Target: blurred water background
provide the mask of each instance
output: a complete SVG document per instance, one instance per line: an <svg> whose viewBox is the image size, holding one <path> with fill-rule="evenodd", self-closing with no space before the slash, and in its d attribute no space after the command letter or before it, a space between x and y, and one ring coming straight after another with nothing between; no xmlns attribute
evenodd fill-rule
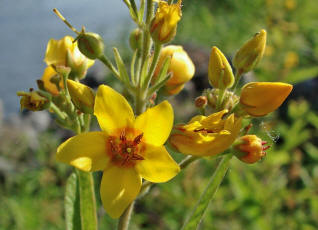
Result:
<svg viewBox="0 0 318 230"><path fill-rule="evenodd" d="M19 99L16 95L16 91L22 90L27 91L29 87L36 87L35 81L41 77L46 66L43 60L45 53L47 43L50 38L59 39L68 34L75 36L73 32L69 30L52 11L53 8L58 8L69 21L79 30L83 24L90 31L97 32L102 35L109 45L114 40L123 27L127 26L129 16L126 7L122 1L114 0L9 0L0 0L0 81L0 98L3 104L5 117L19 112ZM90 71L95 71L93 67Z"/></svg>

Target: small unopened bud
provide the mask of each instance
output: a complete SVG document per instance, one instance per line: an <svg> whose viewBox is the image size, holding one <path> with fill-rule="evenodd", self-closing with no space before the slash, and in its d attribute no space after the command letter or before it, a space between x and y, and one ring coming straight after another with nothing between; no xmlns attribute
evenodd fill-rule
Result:
<svg viewBox="0 0 318 230"><path fill-rule="evenodd" d="M196 98L195 101L195 106L198 108L205 108L207 104L208 101L206 96L200 96Z"/></svg>
<svg viewBox="0 0 318 230"><path fill-rule="evenodd" d="M261 60L265 50L266 44L266 32L265 30L261 30L261 31L257 33L238 50L233 60L233 64L237 71L241 74L248 72L254 68L259 62Z"/></svg>
<svg viewBox="0 0 318 230"><path fill-rule="evenodd" d="M71 80L67 80L67 84L68 88L72 101L76 107L78 109L82 112L84 113L91 114L93 113L95 97L93 90L89 87L81 83Z"/></svg>
<svg viewBox="0 0 318 230"><path fill-rule="evenodd" d="M209 63L208 74L210 84L215 88L223 89L230 88L233 84L235 79L233 74L232 69L228 61L224 55L218 48L214 46L211 51Z"/></svg>
<svg viewBox="0 0 318 230"><path fill-rule="evenodd" d="M232 92L230 91L225 91L223 101L221 107L229 110L230 112L234 106L238 103L239 99L239 97ZM218 89L207 90L206 94L208 102L208 104L212 109L216 109L216 106L218 98L220 94L220 90Z"/></svg>
<svg viewBox="0 0 318 230"><path fill-rule="evenodd" d="M71 70L71 69L70 67L62 66L55 66L55 71L59 74L63 76L68 76L70 74Z"/></svg>
<svg viewBox="0 0 318 230"><path fill-rule="evenodd" d="M137 28L133 30L130 35L129 39L129 43L132 50L140 49L142 44L141 45L142 41L142 31L138 28Z"/></svg>
<svg viewBox="0 0 318 230"><path fill-rule="evenodd" d="M234 149L236 150L235 155L238 159L246 163L251 164L256 162L260 160L266 155L266 150L271 147L269 146L264 146L268 143L265 141L263 141L255 135L246 135L237 139L236 144L234 144Z"/></svg>
<svg viewBox="0 0 318 230"><path fill-rule="evenodd" d="M103 40L101 36L95 33L89 32L82 32L77 36L78 47L82 54L83 54L88 58L93 60L102 57L104 54L104 44Z"/></svg>
<svg viewBox="0 0 318 230"><path fill-rule="evenodd" d="M175 4L171 4L170 6L167 2L163 1L159 1L159 3L157 11L155 16L151 23L150 28L150 32L152 37L155 42L162 43L167 43L171 41L175 36L177 27L177 24L181 18L182 13L181 10L181 0L180 0Z"/></svg>
<svg viewBox="0 0 318 230"><path fill-rule="evenodd" d="M48 108L49 104L49 100L46 98L42 96L36 91L35 91L31 88L29 92L17 92L17 96L21 96L20 102L20 106L21 110L26 109L33 111L40 111L45 109Z"/></svg>

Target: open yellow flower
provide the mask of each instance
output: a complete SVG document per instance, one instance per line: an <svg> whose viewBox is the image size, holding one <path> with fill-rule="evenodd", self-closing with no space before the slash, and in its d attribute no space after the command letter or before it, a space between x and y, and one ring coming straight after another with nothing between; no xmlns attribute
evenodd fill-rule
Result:
<svg viewBox="0 0 318 230"><path fill-rule="evenodd" d="M241 118L237 118L232 114L226 118L222 119L228 111L224 110L219 112L206 116L199 115L192 118L187 124L183 125L179 125L175 126L172 134L169 139L169 143L178 151L182 153L187 154L198 156L212 156L223 152L232 145L232 144L237 137L239 133L241 125Z"/></svg>
<svg viewBox="0 0 318 230"><path fill-rule="evenodd" d="M240 99L240 103L244 111L250 115L256 117L260 116L264 116L273 111L277 109L285 100L293 89L293 86L289 84L280 82L250 82L245 85L242 89Z"/></svg>
<svg viewBox="0 0 318 230"><path fill-rule="evenodd" d="M171 105L166 101L148 110L136 118L135 117L132 109L124 97L108 86L101 85L98 89L95 101L94 112L102 130L98 132L91 132L80 134L69 139L60 145L57 151L57 160L71 165L79 169L89 172L103 170L103 175L100 190L101 200L106 211L112 218L118 218L129 204L135 199L140 190L142 182L142 178L155 183L165 182L171 179L178 173L180 169L178 165L171 157L163 145L169 136L173 123L173 111Z"/></svg>
<svg viewBox="0 0 318 230"><path fill-rule="evenodd" d="M48 66L53 65L57 66L61 65L63 66L70 67L72 70L71 76L73 74L80 78L82 78L85 74L87 69L94 64L94 60L87 58L82 54L78 48L77 42L72 42L74 41L73 37L69 36L65 36L65 37L59 40L52 39L48 42L44 61L45 61Z"/></svg>

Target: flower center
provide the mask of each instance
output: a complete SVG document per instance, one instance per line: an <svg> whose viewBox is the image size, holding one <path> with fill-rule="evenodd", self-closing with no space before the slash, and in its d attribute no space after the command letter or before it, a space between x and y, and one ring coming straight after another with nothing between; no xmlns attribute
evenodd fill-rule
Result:
<svg viewBox="0 0 318 230"><path fill-rule="evenodd" d="M108 153L110 155L112 163L113 163L119 166L132 167L136 164L137 161L144 160L143 156L141 154L142 147L140 144L143 137L143 133L140 134L136 136L131 139L128 139L128 136L125 131L121 131L120 135L118 136L109 136L107 141Z"/></svg>

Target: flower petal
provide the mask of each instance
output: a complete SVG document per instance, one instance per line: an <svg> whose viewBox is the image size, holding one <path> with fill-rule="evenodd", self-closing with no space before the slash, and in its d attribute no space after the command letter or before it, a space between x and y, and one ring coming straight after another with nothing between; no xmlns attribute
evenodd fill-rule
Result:
<svg viewBox="0 0 318 230"><path fill-rule="evenodd" d="M43 81L44 87L47 91L54 95L58 95L59 94L59 90L58 90L56 85L50 81L53 76L57 75L57 74L53 67L49 66L47 67L46 67L42 76L41 80ZM59 86L60 84L60 88L64 88L64 86L63 81L60 81Z"/></svg>
<svg viewBox="0 0 318 230"><path fill-rule="evenodd" d="M133 111L131 107L125 98L120 94L108 86L104 85L100 85L98 89L95 101L94 113L98 120L101 129L110 135L115 131L121 128L132 127L134 120L134 115Z"/></svg>
<svg viewBox="0 0 318 230"><path fill-rule="evenodd" d="M46 53L44 61L45 61L47 65L66 65L66 53L68 49L73 50L75 45L73 43L73 38L70 36L65 36L65 37L59 40L51 39L50 40L47 45Z"/></svg>
<svg viewBox="0 0 318 230"><path fill-rule="evenodd" d="M163 145L169 136L172 128L174 115L172 107L168 101L164 101L158 105L151 108L136 118L135 125L135 129L142 131L145 142L155 146L159 146Z"/></svg>
<svg viewBox="0 0 318 230"><path fill-rule="evenodd" d="M106 142L107 136L102 132L89 132L87 133L80 134L69 139L63 143L58 147L56 157L58 161L71 165L77 168L87 172L91 171L104 170L110 160L106 152Z"/></svg>
<svg viewBox="0 0 318 230"><path fill-rule="evenodd" d="M145 179L152 182L156 183L160 183L165 182L169 180L175 176L180 170L179 166L173 159L167 151L163 145L159 147L155 146L147 145L146 147L146 151L143 156L144 160L137 162L136 169L141 176Z"/></svg>
<svg viewBox="0 0 318 230"><path fill-rule="evenodd" d="M141 187L142 181L141 177L136 172L135 168L118 167L114 165L110 165L110 167L105 170L102 178L100 190L100 194L103 206L106 211L112 218L116 218L120 217L129 204L136 198L139 193Z"/></svg>

